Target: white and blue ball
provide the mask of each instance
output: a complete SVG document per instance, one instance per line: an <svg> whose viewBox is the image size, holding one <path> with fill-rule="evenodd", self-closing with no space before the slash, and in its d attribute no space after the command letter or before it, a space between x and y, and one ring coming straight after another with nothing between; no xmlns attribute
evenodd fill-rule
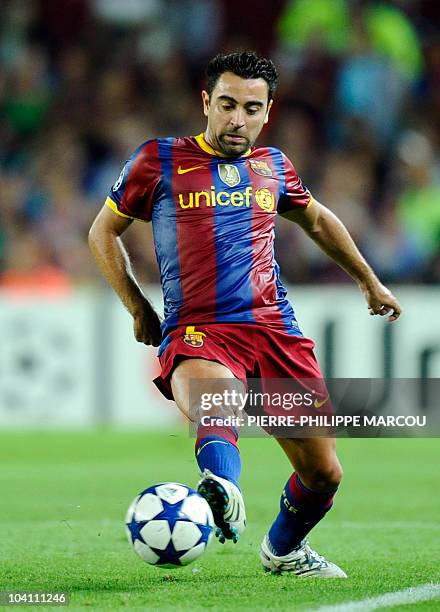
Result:
<svg viewBox="0 0 440 612"><path fill-rule="evenodd" d="M155 485L148 488L135 498L127 511L126 520L126 529L128 538L135 551L146 563L166 568L185 566L200 557L205 551L212 538L214 523L212 512L206 500L194 490L184 485L177 483L169 482Z"/></svg>

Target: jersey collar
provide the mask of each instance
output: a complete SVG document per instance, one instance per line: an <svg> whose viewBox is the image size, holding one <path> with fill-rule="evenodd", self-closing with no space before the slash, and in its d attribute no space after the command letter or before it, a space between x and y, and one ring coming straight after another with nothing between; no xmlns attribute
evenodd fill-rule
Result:
<svg viewBox="0 0 440 612"><path fill-rule="evenodd" d="M205 139L204 132L194 137L196 142L202 150L211 155L224 158L224 155L210 146ZM248 149L245 153L237 157L248 157L251 153L251 149Z"/></svg>

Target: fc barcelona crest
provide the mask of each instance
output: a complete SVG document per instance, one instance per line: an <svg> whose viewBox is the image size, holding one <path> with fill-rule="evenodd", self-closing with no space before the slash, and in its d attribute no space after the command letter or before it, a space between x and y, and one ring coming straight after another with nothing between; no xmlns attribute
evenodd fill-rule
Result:
<svg viewBox="0 0 440 612"><path fill-rule="evenodd" d="M267 162L258 160L249 160L249 163L253 171L257 174L267 177L272 177L273 175L272 169L270 167Z"/></svg>
<svg viewBox="0 0 440 612"><path fill-rule="evenodd" d="M218 169L219 175L222 181L230 187L234 187L240 183L241 179L240 174L238 169L235 165L231 164L219 164Z"/></svg>
<svg viewBox="0 0 440 612"><path fill-rule="evenodd" d="M205 333L195 330L195 326L187 326L183 338L183 342L188 345L197 348L203 347L204 343L204 339L207 335Z"/></svg>

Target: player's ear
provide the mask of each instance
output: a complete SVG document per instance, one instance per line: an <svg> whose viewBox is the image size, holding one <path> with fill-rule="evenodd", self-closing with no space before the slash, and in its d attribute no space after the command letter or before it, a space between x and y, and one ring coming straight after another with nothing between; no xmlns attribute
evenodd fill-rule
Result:
<svg viewBox="0 0 440 612"><path fill-rule="evenodd" d="M273 99L271 99L268 104L264 121L264 124L266 124L268 123L270 110L271 108L273 103Z"/></svg>
<svg viewBox="0 0 440 612"><path fill-rule="evenodd" d="M209 95L207 91L205 90L204 89L201 93L202 97L203 105L204 116L208 116L209 108Z"/></svg>

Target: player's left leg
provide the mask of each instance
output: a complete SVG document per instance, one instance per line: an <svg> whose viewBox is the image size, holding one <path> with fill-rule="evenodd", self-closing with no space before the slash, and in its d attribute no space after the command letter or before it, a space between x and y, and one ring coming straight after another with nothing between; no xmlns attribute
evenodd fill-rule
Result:
<svg viewBox="0 0 440 612"><path fill-rule="evenodd" d="M317 437L308 439L277 439L295 469L288 481L282 495L281 510L269 532L269 538L275 552L279 555L285 555L298 545L317 523L322 519L332 506L334 496L342 478L342 469L336 454L335 442L334 438L321 438Z"/></svg>
<svg viewBox="0 0 440 612"><path fill-rule="evenodd" d="M271 572L289 571L299 576L346 577L345 573L334 564L327 561L311 549L307 543L306 537L310 530L321 520L332 506L334 496L342 477L342 470L336 454L335 440L331 438L317 437L305 439L285 438L277 438L295 470L287 483L280 500L280 511L261 546L260 555L264 568ZM324 398L327 392L320 369L313 351L314 343L310 339L290 334L276 329L259 328L258 361L263 387L270 395L271 389L280 390L280 378L284 379L290 391L298 387L318 392L317 397ZM273 412L273 406L264 407L269 413ZM274 416L280 416L275 410ZM323 403L320 407L322 415Z"/></svg>
<svg viewBox="0 0 440 612"><path fill-rule="evenodd" d="M264 568L273 572L291 571L299 576L346 577L345 573L339 567L323 558L310 548L305 539L307 535L332 507L333 499L342 477L342 469L336 454L335 442L333 438L317 438L306 439L277 439L288 457L295 470L287 482L281 496L279 513L263 541L260 554Z"/></svg>

